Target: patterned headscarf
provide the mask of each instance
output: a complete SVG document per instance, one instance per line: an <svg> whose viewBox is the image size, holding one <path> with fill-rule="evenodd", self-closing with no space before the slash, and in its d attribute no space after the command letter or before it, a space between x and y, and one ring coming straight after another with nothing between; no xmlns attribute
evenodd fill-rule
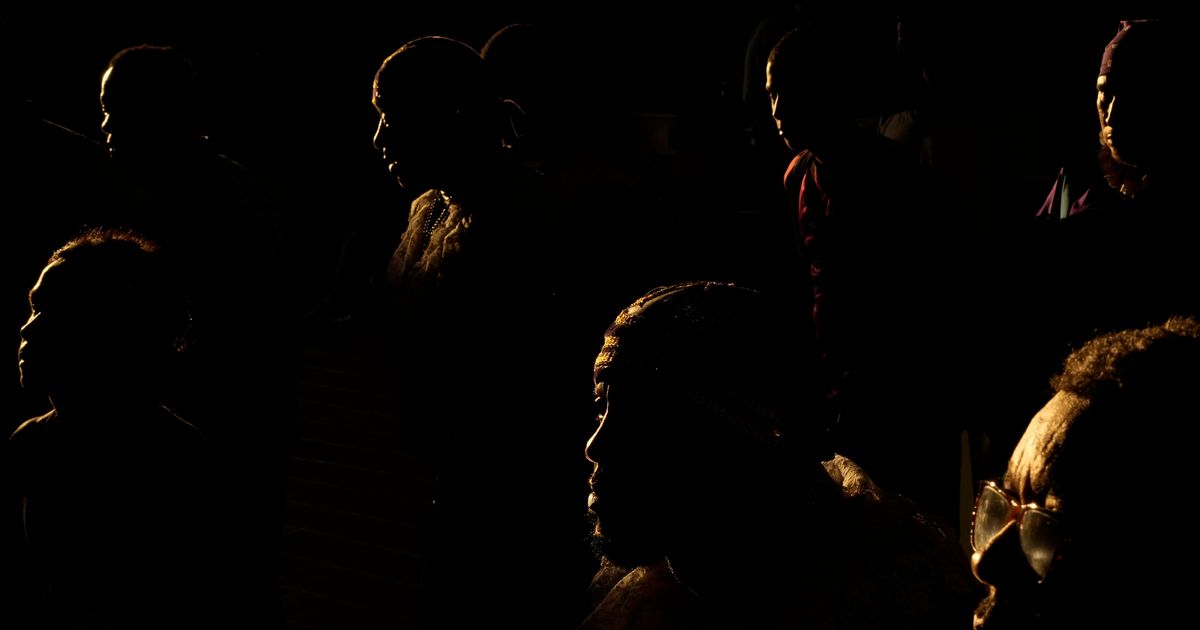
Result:
<svg viewBox="0 0 1200 630"><path fill-rule="evenodd" d="M1121 22L1117 35L1105 46L1100 68L1099 75L1104 76L1111 74L1115 60L1119 58L1123 68L1129 68L1137 72L1149 71L1149 67L1161 63L1162 52L1168 42L1162 41L1165 34L1158 20L1129 20Z"/></svg>
<svg viewBox="0 0 1200 630"><path fill-rule="evenodd" d="M617 374L653 381L669 393L683 397L761 443L796 450L806 455L827 456L822 401L815 376L816 356L810 343L806 343L799 328L757 291L723 283L691 282L653 289L619 314L606 333L603 346L595 362L595 378L602 381Z"/></svg>

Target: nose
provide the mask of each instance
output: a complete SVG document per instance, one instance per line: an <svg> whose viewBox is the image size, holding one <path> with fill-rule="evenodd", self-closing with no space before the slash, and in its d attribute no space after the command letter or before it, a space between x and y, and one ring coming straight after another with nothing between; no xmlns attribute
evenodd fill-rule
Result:
<svg viewBox="0 0 1200 630"><path fill-rule="evenodd" d="M24 325L21 326L20 331L20 337L23 342L27 342L36 336L36 332L39 328L36 325L40 315L38 312L33 312Z"/></svg>
<svg viewBox="0 0 1200 630"><path fill-rule="evenodd" d="M373 137L372 144L376 150L382 153L385 151L385 141L384 137L387 126L384 116L381 113L376 131Z"/></svg>
<svg viewBox="0 0 1200 630"><path fill-rule="evenodd" d="M110 139L114 131L113 119L110 113L105 112L100 127L101 131Z"/></svg>
<svg viewBox="0 0 1200 630"><path fill-rule="evenodd" d="M781 119L784 114L783 99L781 95L776 94L771 97L771 111L773 119L778 123L781 122Z"/></svg>
<svg viewBox="0 0 1200 630"><path fill-rule="evenodd" d="M971 563L972 572L980 582L1007 590L1015 588L1019 590L1022 585L1031 586L1037 583L1038 577L1029 564L1020 545L1019 523L1011 520L1000 532L982 551L976 551L972 554Z"/></svg>
<svg viewBox="0 0 1200 630"><path fill-rule="evenodd" d="M1106 126L1112 126L1116 111L1116 103L1117 97L1113 95L1107 99L1107 103L1101 105L1101 112L1100 112L1102 123Z"/></svg>
<svg viewBox="0 0 1200 630"><path fill-rule="evenodd" d="M600 425L587 441L585 448L585 458L590 462L594 464L600 464L599 460L603 458L603 440L601 434L603 427L603 421Z"/></svg>

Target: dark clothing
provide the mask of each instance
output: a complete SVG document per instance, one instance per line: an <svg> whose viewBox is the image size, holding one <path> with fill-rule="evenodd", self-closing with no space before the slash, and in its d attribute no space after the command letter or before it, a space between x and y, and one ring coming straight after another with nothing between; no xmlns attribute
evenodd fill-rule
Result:
<svg viewBox="0 0 1200 630"><path fill-rule="evenodd" d="M24 422L9 439L7 461L16 491L21 497L26 538L46 585L46 597L52 618L72 628L114 628L211 627L203 621L212 606L210 527L214 482L213 456L206 440L194 427L163 408L157 407L95 427L68 426L53 412Z"/></svg>
<svg viewBox="0 0 1200 630"><path fill-rule="evenodd" d="M93 221L104 226L129 226L161 244L164 252L177 265L192 317L188 348L166 399L169 405L205 432L219 456L227 498L239 521L228 544L237 563L229 569L228 582L239 585L243 621L252 625L278 624L281 613L277 590L279 542L282 537L285 483L290 444L297 427L299 363L293 273L279 210L246 168L201 142L151 164L112 160L113 186L119 202L94 211Z"/></svg>
<svg viewBox="0 0 1200 630"><path fill-rule="evenodd" d="M404 236L391 262L388 276L395 289L392 323L398 367L399 414L419 452L427 453L436 476L433 536L426 575L426 623L432 627L484 627L500 617L523 627L564 627L576 620L591 567L585 539L586 464L581 449L586 437L593 346L581 344L579 332L571 329L560 292L570 273L560 240L546 236L562 234L539 178L529 171L514 169L497 175L494 184L465 199L433 189L414 201ZM501 563L494 579L480 580L480 566ZM525 596L528 583L539 582L539 597L534 601ZM472 605L462 605L467 593Z"/></svg>
<svg viewBox="0 0 1200 630"><path fill-rule="evenodd" d="M1200 223L1190 195L1157 183L1131 199L1125 199L1101 181L1083 189L1087 196L1076 197L1066 215L1047 213L1027 225L1023 240L1002 268L1010 272L1001 295L1014 298L1006 310L1017 330L1025 331L1032 351L1042 382L1061 365L1062 355L1098 334L1162 323L1169 315L1200 315L1200 253L1195 242Z"/></svg>
<svg viewBox="0 0 1200 630"><path fill-rule="evenodd" d="M956 239L918 168L895 143L875 134L854 134L819 157L805 150L791 162L785 180L802 273L802 289L812 313L811 322L821 354L829 399L837 419L834 447L863 464L882 484L916 500L944 517L954 512L958 445L956 420L937 413L949 384L947 369L956 313L963 307L963 290L950 273L964 263L949 245Z"/></svg>
<svg viewBox="0 0 1200 630"><path fill-rule="evenodd" d="M744 628L798 628L874 630L903 628L950 629L967 627L982 589L970 575L967 560L951 538L910 503L880 491L854 463L839 456L825 464L834 480L842 486L843 496L839 503L805 517L795 536L736 543L755 552L770 546L771 553L745 553L746 569L724 577L709 593L698 593L679 582L666 562L636 569L609 586L620 570L606 563L592 586L607 592L579 630L690 630ZM779 533L780 523L764 523L763 532Z"/></svg>

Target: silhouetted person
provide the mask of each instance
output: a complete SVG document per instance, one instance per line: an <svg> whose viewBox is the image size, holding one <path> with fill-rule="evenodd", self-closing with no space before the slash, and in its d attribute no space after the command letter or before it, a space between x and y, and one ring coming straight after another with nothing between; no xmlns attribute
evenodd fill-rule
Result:
<svg viewBox="0 0 1200 630"><path fill-rule="evenodd" d="M8 130L5 141L0 147L0 188L3 192L11 233L18 236L9 247L14 265L8 298L13 318L13 351L17 345L16 332L28 316L28 278L35 276L44 267L46 254L80 232L85 221L82 210L96 203L100 195L104 156L100 145L78 133L43 118L35 104L27 99L22 70L26 63L24 48L14 41L17 33L5 22L0 33L0 55L13 61L13 70L0 81L0 120L4 120ZM10 400L23 418L34 412L19 393ZM14 365L9 384L19 391Z"/></svg>
<svg viewBox="0 0 1200 630"><path fill-rule="evenodd" d="M572 394L587 389L586 330L574 330L559 293L571 278L556 213L539 177L516 160L504 139L510 131L505 109L478 53L458 41L426 36L406 44L385 60L375 78L373 100L380 117L375 141L396 180L407 189L426 191L412 203L406 230L390 262L389 278L396 291L392 321L398 372L399 415L419 451L428 454L436 472L434 534L426 578L426 624L437 627L467 627L507 619L527 627L556 627L576 621L589 570L582 513L570 499L582 479L582 463L570 457L570 443L581 438L585 426L571 423L572 413L586 413Z"/></svg>
<svg viewBox="0 0 1200 630"><path fill-rule="evenodd" d="M281 530L287 445L295 423L297 364L291 268L287 259L277 212L244 167L213 150L204 134L203 94L191 63L175 48L137 45L115 54L101 80L100 102L104 115L102 127L115 169L120 203L95 211L95 224L129 226L160 243L179 262L194 321L193 338L179 387L170 393L171 406L205 431L220 455L237 509L239 539L231 542L241 566L230 568L230 582L242 585L247 621L277 616L275 555Z"/></svg>
<svg viewBox="0 0 1200 630"><path fill-rule="evenodd" d="M636 141L632 117L618 107L614 95L620 90L596 58L594 44L585 32L532 24L511 24L491 35L481 53L500 94L520 108L516 116L513 150L523 163L543 175L544 189L561 219L561 240L572 244L564 250L573 260L571 267L587 277L562 288L584 323L580 330L598 330L608 325L607 316L650 288L693 276L695 265L686 259L677 225L669 220L661 192L632 167L630 145ZM688 207L688 219L700 213L695 207ZM597 252L621 252L621 256L597 255ZM711 249L700 255L712 256Z"/></svg>
<svg viewBox="0 0 1200 630"><path fill-rule="evenodd" d="M1195 561L1196 553L1190 544L1159 544L1172 511L1186 509L1187 487L1171 480L1187 479L1192 472L1193 446L1179 434L1200 418L1200 321L1175 317L1160 325L1101 335L1071 354L1052 383L1056 393L1030 422L1010 458L1004 478L984 484L978 496L974 518L972 566L978 579L990 586L990 594L976 612L975 627L986 629L1022 628L1133 627L1157 628L1186 625L1191 615L1186 602L1192 595L1191 583L1178 572Z"/></svg>
<svg viewBox="0 0 1200 630"><path fill-rule="evenodd" d="M28 295L29 283L45 265L47 254L81 231L85 220L80 210L92 206L100 196L104 159L102 145L44 118L36 104L26 99L29 95L23 76L32 48L15 41L18 31L5 23L0 26L0 56L11 62L0 85L0 120L5 121L5 139L0 145L0 188L9 238L7 245L8 266L6 293L10 357L15 354L20 343L19 328L29 317ZM40 585L27 578L31 573L19 513L11 517L7 510L0 518L0 606L6 627L23 628L35 623L25 616L38 614ZM9 436L22 421L45 410L45 399L20 388L17 364L9 362L0 435ZM5 480L0 479L0 501L6 509L19 503Z"/></svg>
<svg viewBox="0 0 1200 630"><path fill-rule="evenodd" d="M894 142L861 127L853 117L854 95L865 89L863 59L826 26L814 23L785 35L772 52L765 69L766 87L779 135L797 154L784 176L789 218L795 234L801 299L812 318L799 324L813 329L818 344L828 395L838 417L836 445L871 471L883 485L922 502L947 518L955 509L955 473L958 463L957 418L943 411L928 412L927 398L937 390L955 389L948 355L958 311L962 308L961 287L951 283L951 272L963 265L948 245L954 241L914 161Z"/></svg>
<svg viewBox="0 0 1200 630"><path fill-rule="evenodd" d="M556 133L570 124L563 119L570 116L563 109L553 106L559 101L558 92L568 101L572 100L571 80L563 75L568 71L560 53L565 52L554 30L534 24L510 24L495 32L479 51L496 82L498 94L512 102L518 108L514 117L515 145L522 159L536 166L550 154L556 153L564 143L570 143L571 137ZM564 82L568 84L566 94L560 91ZM552 77L563 77L563 82L555 82Z"/></svg>
<svg viewBox="0 0 1200 630"><path fill-rule="evenodd" d="M593 584L604 597L582 627L590 629L633 628L952 628L966 625L973 597L965 556L953 541L918 513L910 502L885 495L855 463L828 450L815 353L778 306L754 291L726 284L695 282L654 289L620 313L607 332L594 368L598 426L585 451L595 465L588 504L595 519L596 548L609 560Z"/></svg>
<svg viewBox="0 0 1200 630"><path fill-rule="evenodd" d="M68 242L52 256L29 294L30 318L21 330L20 366L22 386L50 397L51 412L24 422L9 439L5 459L8 473L21 497L25 534L44 585L51 628L116 628L213 627L208 616L219 603L212 599L214 489L217 485L213 453L200 431L161 405L166 377L188 326L188 312L175 280L154 244L130 233L96 230Z"/></svg>

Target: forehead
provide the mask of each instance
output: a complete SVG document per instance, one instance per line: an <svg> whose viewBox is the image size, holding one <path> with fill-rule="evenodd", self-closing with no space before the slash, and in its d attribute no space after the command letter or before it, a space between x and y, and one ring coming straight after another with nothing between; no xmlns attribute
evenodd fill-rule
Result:
<svg viewBox="0 0 1200 630"><path fill-rule="evenodd" d="M779 69L780 71L779 64L776 62L768 61L765 68L766 83L769 89L773 85L778 85L781 79Z"/></svg>
<svg viewBox="0 0 1200 630"><path fill-rule="evenodd" d="M35 295L41 297L46 296L53 292L63 282L59 279L62 274L63 261L56 260L45 267L40 273L38 278L30 291L31 300ZM49 278L54 278L53 282Z"/></svg>
<svg viewBox="0 0 1200 630"><path fill-rule="evenodd" d="M1088 407L1088 401L1068 392L1059 392L1033 417L1010 459L1005 480L1007 489L1019 495L1022 501L1045 504L1055 472L1055 461L1065 443L1069 430Z"/></svg>

